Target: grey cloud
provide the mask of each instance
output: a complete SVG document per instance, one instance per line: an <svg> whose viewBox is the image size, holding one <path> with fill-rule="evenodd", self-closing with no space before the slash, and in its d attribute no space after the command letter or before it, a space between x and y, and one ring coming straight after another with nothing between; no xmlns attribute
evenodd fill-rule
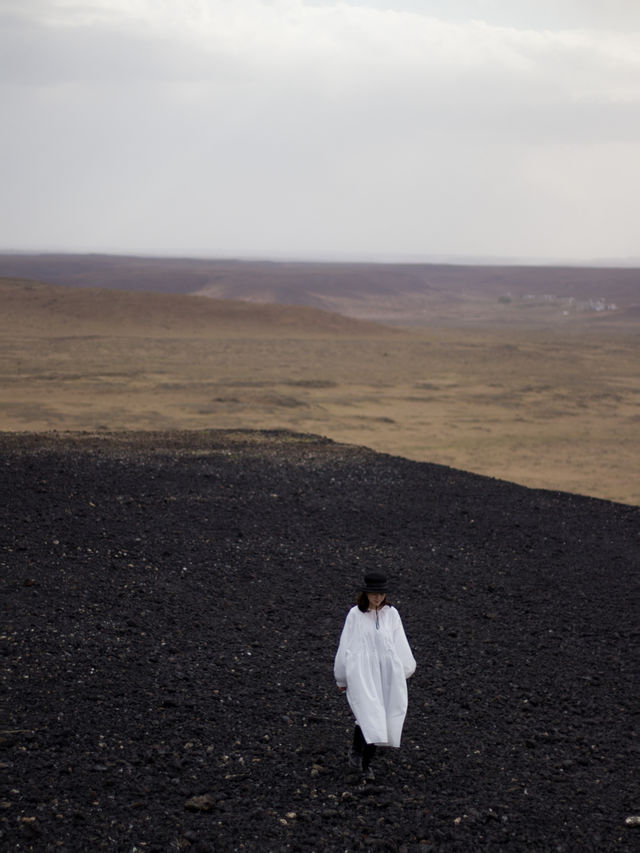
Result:
<svg viewBox="0 0 640 853"><path fill-rule="evenodd" d="M197 81L223 79L227 82L246 79L246 71L222 51L207 50L181 37L152 36L117 28L78 27L55 29L15 19L0 25L0 78L4 84L41 85L79 84L86 86L104 83L127 86L137 82L153 82L159 85Z"/></svg>
<svg viewBox="0 0 640 853"><path fill-rule="evenodd" d="M350 5L384 10L390 8L454 21L479 20L498 26L508 26L539 30L578 29L606 29L622 31L640 27L640 5L633 0L394 0L346 0ZM334 0L316 0L313 5L331 6Z"/></svg>
<svg viewBox="0 0 640 853"><path fill-rule="evenodd" d="M110 16L98 23L49 26L23 14L4 19L1 67L3 115L12 132L3 138L0 177L7 202L0 225L7 248L46 247L212 252L365 251L547 255L586 252L612 255L636 240L628 214L640 188L634 175L639 126L634 91L639 72L632 39L519 31L466 23L452 26L393 16L335 17L332 8L322 19L306 18L304 5L292 3L299 17L279 31L277 16L268 19L273 32L241 16L228 28L209 18L208 29L145 25L145 21ZM584 187L588 185L594 204L584 206Z"/></svg>

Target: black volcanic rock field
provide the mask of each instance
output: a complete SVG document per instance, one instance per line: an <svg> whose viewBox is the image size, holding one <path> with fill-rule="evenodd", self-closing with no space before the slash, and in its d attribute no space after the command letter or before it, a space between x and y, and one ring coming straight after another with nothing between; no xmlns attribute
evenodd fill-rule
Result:
<svg viewBox="0 0 640 853"><path fill-rule="evenodd" d="M0 434L0 562L3 577L4 715L0 737L2 774L0 848L4 851L521 851L632 851L640 848L640 828L627 820L640 814L639 591L640 509L564 493L535 490L435 465L413 462L303 434L213 431L188 433ZM374 783L349 778L345 760L353 720L332 679L332 664L340 630L366 568L386 571L419 667L409 684L409 709L401 750L379 750Z"/></svg>

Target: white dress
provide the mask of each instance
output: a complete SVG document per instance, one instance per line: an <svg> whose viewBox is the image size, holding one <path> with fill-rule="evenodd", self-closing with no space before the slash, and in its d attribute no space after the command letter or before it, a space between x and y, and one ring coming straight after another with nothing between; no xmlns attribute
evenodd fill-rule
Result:
<svg viewBox="0 0 640 853"><path fill-rule="evenodd" d="M347 699L366 742L384 746L399 747L408 701L406 681L415 671L416 663L408 643L399 613L394 607L387 605L377 611L362 612L356 605L347 614L334 664L334 675L338 686L347 688Z"/></svg>

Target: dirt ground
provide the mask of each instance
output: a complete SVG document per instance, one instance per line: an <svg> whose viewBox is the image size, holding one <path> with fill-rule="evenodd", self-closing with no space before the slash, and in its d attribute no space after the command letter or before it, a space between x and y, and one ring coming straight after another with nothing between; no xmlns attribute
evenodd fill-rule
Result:
<svg viewBox="0 0 640 853"><path fill-rule="evenodd" d="M555 333L438 331L351 338L347 336L211 337L21 336L4 335L0 343L0 431L128 429L283 428L312 433L421 461L431 461L532 486L575 492L640 505L640 348L634 336L568 337Z"/></svg>
<svg viewBox="0 0 640 853"><path fill-rule="evenodd" d="M221 301L201 297L119 291L95 291L0 280L0 431L247 428L264 429L282 428L317 434L415 460L435 462L536 487L562 490L640 505L640 340L637 326L587 323L569 327L389 328L303 307Z"/></svg>

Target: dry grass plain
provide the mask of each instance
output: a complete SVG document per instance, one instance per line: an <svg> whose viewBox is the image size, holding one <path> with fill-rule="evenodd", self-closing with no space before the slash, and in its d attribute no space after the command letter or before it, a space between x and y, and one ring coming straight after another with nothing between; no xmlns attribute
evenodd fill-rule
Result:
<svg viewBox="0 0 640 853"><path fill-rule="evenodd" d="M302 307L232 302L196 296L77 289L0 279L0 431L251 428L281 428L316 434L416 460L434 462L535 487L579 493L640 506L640 357L637 325L591 322L543 326L386 328Z"/></svg>

